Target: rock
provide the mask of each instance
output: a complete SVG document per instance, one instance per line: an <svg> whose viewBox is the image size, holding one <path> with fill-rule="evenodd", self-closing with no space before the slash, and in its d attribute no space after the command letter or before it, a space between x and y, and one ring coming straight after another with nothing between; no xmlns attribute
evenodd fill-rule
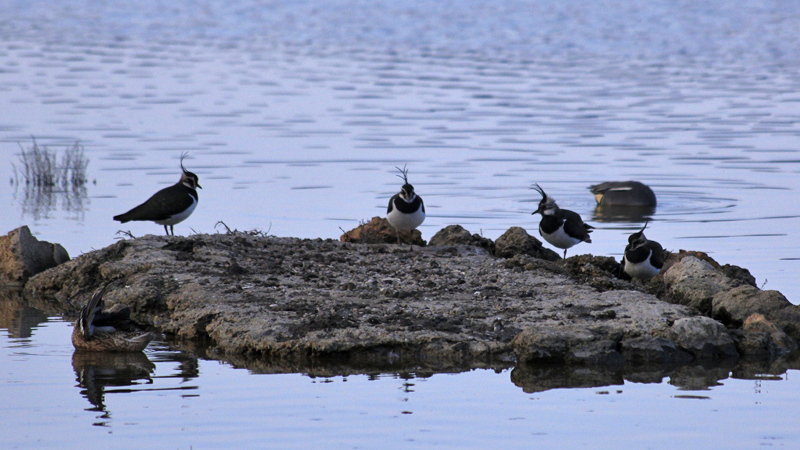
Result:
<svg viewBox="0 0 800 450"><path fill-rule="evenodd" d="M336 241L266 237L235 232L187 237L148 236L123 241L86 254L30 279L24 293L29 298L41 298L76 313L97 286L109 279L122 279L105 295L109 303L129 305L135 321L159 326L161 331L182 340L209 347L210 354L261 358L297 368L324 359L351 365L365 364L390 367L460 368L509 366L517 354L525 360L548 359L583 365L619 366L623 361L619 344L625 337L649 335L664 336L671 323L692 313L687 307L664 302L651 295L631 289L599 291L566 274L558 264L524 255L504 260L482 252L441 251L452 247L424 247L408 253L391 244L361 245ZM232 271L231 260L241 268Z"/></svg>
<svg viewBox="0 0 800 450"><path fill-rule="evenodd" d="M490 253L494 253L495 245L491 239L485 238L477 234L472 234L468 231L459 225L450 225L437 232L430 240L428 245L433 246L442 246L465 245L484 248Z"/></svg>
<svg viewBox="0 0 800 450"><path fill-rule="evenodd" d="M543 247L542 242L536 238L529 235L525 229L520 227L512 227L495 240L495 256L506 258L512 257L518 254L523 254L550 261L556 261L562 258L554 251Z"/></svg>
<svg viewBox="0 0 800 450"><path fill-rule="evenodd" d="M738 356L734 340L727 331L724 325L708 317L698 316L694 317L682 318L674 322L667 335L681 349L688 352L698 359L717 359L734 358Z"/></svg>
<svg viewBox="0 0 800 450"><path fill-rule="evenodd" d="M621 342L621 351L627 362L633 366L655 364L669 366L679 365L691 361L694 357L687 352L679 349L673 341L662 337L646 336L642 336L629 339L626 339Z"/></svg>
<svg viewBox="0 0 800 450"><path fill-rule="evenodd" d="M397 243L397 235L396 231L385 218L377 217L373 217L370 222L360 224L358 227L344 233L340 238L341 242L364 243L368 244L387 243ZM401 243L421 246L425 246L426 242L422 239L420 230L415 230L400 232Z"/></svg>
<svg viewBox="0 0 800 450"><path fill-rule="evenodd" d="M53 244L49 242L36 240L26 225L9 232L7 236L0 237L0 283L24 284L29 278L41 272L70 260L68 253L60 244Z"/></svg>
<svg viewBox="0 0 800 450"><path fill-rule="evenodd" d="M735 265L726 264L719 267L720 271L730 278L738 281L743 284L746 284L757 288L756 280L754 276L750 273L748 269L740 267Z"/></svg>
<svg viewBox="0 0 800 450"><path fill-rule="evenodd" d="M800 306L791 304L780 292L772 290L762 290L749 285L744 285L716 294L712 300L712 317L726 324L737 327L742 325L747 318L756 313L763 315L768 321L772 322L796 341L800 339Z"/></svg>
<svg viewBox="0 0 800 450"><path fill-rule="evenodd" d="M623 357L617 350L617 342L607 337L600 336L590 330L572 327L530 327L518 334L511 343L516 357L520 363L547 362L593 365L622 365L624 361Z"/></svg>
<svg viewBox="0 0 800 450"><path fill-rule="evenodd" d="M724 323L738 327L742 325L746 319L754 313L758 313L770 318L778 311L793 306L780 292L771 290L764 291L749 285L744 285L716 294L712 300L712 317Z"/></svg>
<svg viewBox="0 0 800 450"><path fill-rule="evenodd" d="M748 317L743 324L743 328L746 338L750 335L765 335L767 338L766 350L768 355L773 357L786 355L792 353L798 349L797 343L773 323L769 321L761 314L755 313Z"/></svg>
<svg viewBox="0 0 800 450"><path fill-rule="evenodd" d="M686 256L668 269L664 274L663 279L667 289L670 301L695 308L702 314L709 314L712 309L712 299L717 294L735 287L739 284L719 271L707 261L699 259L693 256Z"/></svg>

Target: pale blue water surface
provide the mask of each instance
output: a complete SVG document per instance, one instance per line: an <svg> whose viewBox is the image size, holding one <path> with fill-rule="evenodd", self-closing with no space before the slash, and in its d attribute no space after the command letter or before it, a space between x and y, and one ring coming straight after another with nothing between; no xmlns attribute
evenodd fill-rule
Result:
<svg viewBox="0 0 800 450"><path fill-rule="evenodd" d="M597 214L588 186L602 181L636 179L651 185L660 199L647 234L668 249L704 250L719 261L747 267L765 289L777 289L798 304L800 153L800 19L792 2L478 1L105 1L0 1L0 180L11 180L0 193L0 233L27 223L38 238L63 244L73 256L112 244L120 229L139 235L164 231L151 223L119 224L110 219L178 180L180 153L189 152L185 165L200 176L200 205L191 217L175 227L178 234L213 233L219 220L238 230L258 229L280 236L335 238L361 221L384 214L388 198L400 188L394 166L408 164L410 180L425 200L429 215L421 229L425 239L453 222L493 239L514 225L536 234L534 183L597 227L592 240L569 251L620 257L628 234L642 223L610 221ZM300 448L449 447L634 448L800 446L793 413L799 391L796 371L782 372L767 380L724 379L700 398L687 398L668 382L548 391L530 396L509 381L509 372L479 371L414 379L411 394L397 375L333 377L323 380L295 374L255 375L159 345L147 350L156 372L150 381L106 395L108 417L94 410L76 385L66 323L49 320L24 339L3 337L2 414L10 447L97 448ZM86 189L43 193L13 182L20 149L33 140L56 151L80 141L90 161ZM175 359L196 361L198 373L184 378Z"/></svg>

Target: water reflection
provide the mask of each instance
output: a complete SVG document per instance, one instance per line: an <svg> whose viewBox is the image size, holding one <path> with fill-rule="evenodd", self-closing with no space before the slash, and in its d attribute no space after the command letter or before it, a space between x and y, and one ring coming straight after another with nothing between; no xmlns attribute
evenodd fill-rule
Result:
<svg viewBox="0 0 800 450"><path fill-rule="evenodd" d="M32 307L25 301L21 290L4 287L0 287L0 328L8 329L10 338L28 338L32 337L32 330L48 320L48 316L42 311Z"/></svg>
<svg viewBox="0 0 800 450"><path fill-rule="evenodd" d="M656 211L655 207L601 205L597 205L593 212L592 220L597 222L616 223L640 223L651 220Z"/></svg>
<svg viewBox="0 0 800 450"><path fill-rule="evenodd" d="M180 378L182 383L199 377L199 363L198 358L187 352L169 350L165 345L161 344L162 348L149 356L143 352L102 352L74 351L72 358L72 365L81 393L93 406L85 410L103 413L96 418L103 419L93 425L104 426L110 425L111 413L107 408L105 402L105 394L126 394L145 391L197 390L197 386L191 385L172 387L161 387L156 385L158 379ZM155 376L156 368L171 362L178 362L176 369L168 375Z"/></svg>
<svg viewBox="0 0 800 450"><path fill-rule="evenodd" d="M11 183L14 187L14 198L22 206L22 216L31 218L36 221L51 218L51 214L59 209L59 203L62 211L69 213L69 219L83 222L89 202L86 185L64 187L44 185L22 184Z"/></svg>
<svg viewBox="0 0 800 450"><path fill-rule="evenodd" d="M767 359L736 359L702 362L698 361L678 367L654 366L627 366L623 368L608 366L568 366L556 364L518 364L511 372L511 381L527 393L531 393L564 388L584 388L622 385L626 381L638 383L662 383L667 378L669 383L680 390L693 391L706 390L719 385L727 378L760 380L778 378L788 370L800 368L800 359L796 355L791 358L771 361Z"/></svg>
<svg viewBox="0 0 800 450"><path fill-rule="evenodd" d="M156 366L143 352L128 352L120 353L75 351L72 358L72 365L79 386L83 389L79 392L94 406L89 411L104 412L100 417L106 419L110 418L109 413L104 403L106 393L125 393L134 391L136 389L107 389L111 387L126 387L153 383L152 376Z"/></svg>

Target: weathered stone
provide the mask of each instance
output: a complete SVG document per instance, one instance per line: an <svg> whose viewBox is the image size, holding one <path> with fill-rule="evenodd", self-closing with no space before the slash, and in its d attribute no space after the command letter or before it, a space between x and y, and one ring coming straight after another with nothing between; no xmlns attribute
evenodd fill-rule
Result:
<svg viewBox="0 0 800 450"><path fill-rule="evenodd" d="M227 355L244 354L297 362L306 358L334 357L341 361L409 364L436 360L440 369L446 360L457 365L506 364L518 350L522 355L536 351L512 347L513 337L532 325L559 332L567 326L576 333L588 332L592 339L570 343L562 353L554 349L552 359L583 364L620 364L618 344L627 332L637 335L663 333L671 322L689 314L691 310L634 290L613 290L600 292L569 277L541 267L522 268L487 254L471 252L442 252L443 247L426 247L410 253L391 244L363 245L332 241L263 237L234 232L224 235L194 235L188 238L152 236L123 241L85 255L31 279L25 288L28 296L43 296L61 303L66 310L77 311L97 285L108 279L123 278L125 288L116 286L106 294L107 302L129 304L135 320L154 324L166 333L195 342L207 344ZM231 259L243 269L231 275ZM520 255L530 261L539 259Z"/></svg>
<svg viewBox="0 0 800 450"><path fill-rule="evenodd" d="M509 258L519 254L524 254L551 261L555 261L561 259L557 253L549 249L543 247L542 242L533 236L529 235L525 229L520 227L512 227L495 240L495 256Z"/></svg>
<svg viewBox="0 0 800 450"><path fill-rule="evenodd" d="M373 217L370 222L360 224L358 227L344 233L340 238L341 242L364 243L368 244L387 243L397 243L397 232L389 223L387 219L379 217ZM427 243L422 239L420 231L415 229L410 231L403 231L399 233L400 238L402 243L423 246Z"/></svg>
<svg viewBox="0 0 800 450"><path fill-rule="evenodd" d="M521 254L504 260L466 246L425 247L411 252L392 244L361 245L330 240L267 237L238 232L219 235L194 235L190 237L150 236L124 241L84 255L32 278L26 285L27 298L42 298L69 311L77 311L97 286L110 279L123 279L105 295L109 304L129 304L134 320L159 326L163 332L209 348L221 355L259 358L288 368L329 359L345 365L436 368L507 367L514 362L551 362L604 367L603 371L632 364L678 365L692 356L717 359L736 354L733 341L722 325L683 306L664 302L612 276L613 261L594 257L575 257L556 263ZM598 280L614 278L613 289L599 290L583 281L579 272ZM642 378L657 376L642 368Z"/></svg>
<svg viewBox="0 0 800 450"><path fill-rule="evenodd" d="M664 282L668 290L668 297L671 301L697 309L701 313L705 314L711 311L713 297L720 292L728 290L734 287L738 284L713 267L710 263L688 255L670 267L664 274Z"/></svg>
<svg viewBox="0 0 800 450"><path fill-rule="evenodd" d="M37 240L26 225L9 232L7 236L0 236L0 283L8 283L23 284L31 277L45 270L69 260L69 255L61 245Z"/></svg>
<svg viewBox="0 0 800 450"><path fill-rule="evenodd" d="M754 276L750 273L748 269L744 268L734 265L729 264L725 264L719 267L720 271L728 277L750 286L757 287L756 280Z"/></svg>
<svg viewBox="0 0 800 450"><path fill-rule="evenodd" d="M470 234L470 232L459 225L449 225L438 232L431 238L428 245L433 246L441 246L464 245L478 247L486 249L490 253L494 253L495 244L491 239L485 238L477 234Z"/></svg>
<svg viewBox="0 0 800 450"><path fill-rule="evenodd" d="M743 328L746 337L750 334L765 334L768 338L768 342L766 347L767 353L771 356L782 356L792 353L798 349L797 343L777 326L768 320L761 314L755 313L750 316L744 321Z"/></svg>
<svg viewBox="0 0 800 450"><path fill-rule="evenodd" d="M721 359L738 357L738 353L733 339L722 324L710 318L702 316L682 318L674 322L667 335L681 349L686 351L699 359Z"/></svg>
<svg viewBox="0 0 800 450"><path fill-rule="evenodd" d="M736 326L741 326L750 315L757 313L770 317L778 311L793 306L780 292L772 290L764 291L749 285L744 285L725 291L719 292L712 298L712 317L723 322Z"/></svg>
<svg viewBox="0 0 800 450"><path fill-rule="evenodd" d="M677 348L676 344L672 341L663 337L645 336L641 336L629 339L626 339L621 342L621 348L622 354L628 363L634 365L642 365L655 364L672 366L682 364L691 361L694 356Z"/></svg>

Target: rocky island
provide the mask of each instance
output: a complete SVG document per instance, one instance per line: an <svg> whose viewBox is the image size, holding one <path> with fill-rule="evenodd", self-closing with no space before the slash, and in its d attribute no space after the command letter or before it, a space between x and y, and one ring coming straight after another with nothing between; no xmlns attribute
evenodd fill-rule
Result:
<svg viewBox="0 0 800 450"><path fill-rule="evenodd" d="M675 367L694 361L714 361L749 357L772 359L795 355L800 337L800 309L776 291L760 290L746 268L719 264L703 253L681 251L668 254L663 273L647 283L619 278L619 263L612 258L581 255L563 259L521 228L511 228L494 242L454 225L442 230L424 247L381 243L379 232L369 231L364 224L358 233L345 234L341 241L271 237L258 232L238 232L183 237L153 236L122 240L36 274L24 283L24 297L67 313L76 313L98 287L115 278L123 281L105 295L107 304L129 304L136 318L189 345L208 349L216 358L259 360L266 364L305 367L331 362L349 367L400 368L441 371L532 363L612 367L654 366Z"/></svg>

